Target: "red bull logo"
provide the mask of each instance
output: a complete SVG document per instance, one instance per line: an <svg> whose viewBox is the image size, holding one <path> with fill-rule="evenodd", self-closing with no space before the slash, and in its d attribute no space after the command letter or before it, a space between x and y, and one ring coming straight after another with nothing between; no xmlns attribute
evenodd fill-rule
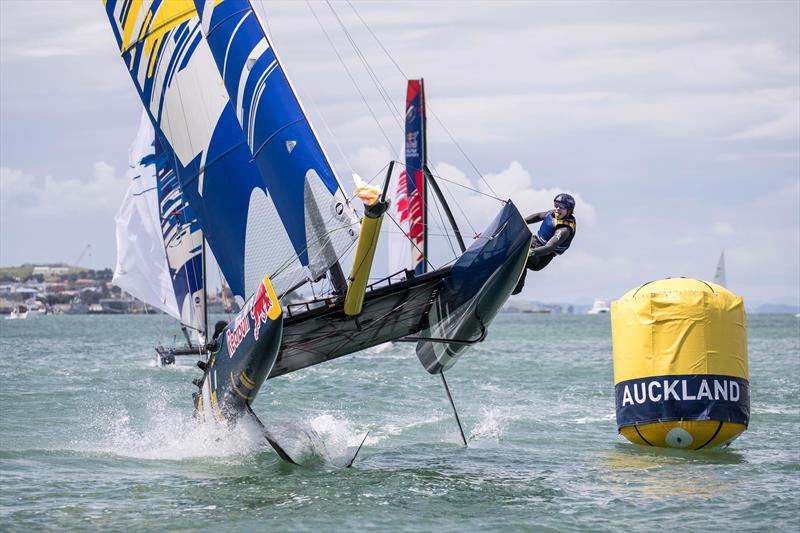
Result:
<svg viewBox="0 0 800 533"><path fill-rule="evenodd" d="M266 323L270 315L270 311L274 305L271 297L264 283L262 283L257 291L250 314L254 321L254 339L258 341L260 328L262 323Z"/></svg>
<svg viewBox="0 0 800 533"><path fill-rule="evenodd" d="M226 341L229 357L232 358L236 350L239 346L250 330L250 325L249 318L246 312L245 313L241 313L235 318L233 328L229 328L226 332Z"/></svg>

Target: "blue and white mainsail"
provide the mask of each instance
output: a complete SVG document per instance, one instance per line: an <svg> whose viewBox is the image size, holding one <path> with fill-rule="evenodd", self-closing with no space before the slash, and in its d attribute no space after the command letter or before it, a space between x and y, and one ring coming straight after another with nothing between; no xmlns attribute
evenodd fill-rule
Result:
<svg viewBox="0 0 800 533"><path fill-rule="evenodd" d="M138 133L129 151L129 188L116 216L117 258L113 280L114 284L146 303L163 311L199 332L205 332L202 231L182 196L169 161L160 152L149 117L143 113Z"/></svg>
<svg viewBox="0 0 800 533"><path fill-rule="evenodd" d="M265 274L269 274L278 295L309 280L316 280L336 261L341 248L327 245L331 232L323 221L337 220L334 230L352 224L355 219L350 207L341 195L335 198L329 186L327 198L306 201L284 208L286 194L282 188L284 183L294 186L296 177L283 166L278 180L264 176L223 85L215 61L203 36L193 2L189 0L153 0L149 2L108 0L105 6L120 50L139 94L156 128L156 134L166 154L171 157L181 190L194 210L207 240L234 294L244 298L253 292Z"/></svg>
<svg viewBox="0 0 800 533"><path fill-rule="evenodd" d="M195 0L205 35L248 145L302 266L308 267L312 280L321 277L354 242L356 221L341 187L276 54L248 0Z"/></svg>

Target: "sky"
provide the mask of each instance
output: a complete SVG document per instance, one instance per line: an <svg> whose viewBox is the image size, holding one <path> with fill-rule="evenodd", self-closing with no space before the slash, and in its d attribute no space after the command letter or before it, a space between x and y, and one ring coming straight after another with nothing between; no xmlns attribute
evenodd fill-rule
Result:
<svg viewBox="0 0 800 533"><path fill-rule="evenodd" d="M333 2L332 7L389 94L389 105L379 95L327 3L253 1L346 189L352 189L352 172L371 179L400 150L403 134L393 110L404 106L405 76L424 77L429 110L429 159L444 181L463 231L470 236L488 225L500 204L482 193L513 199L524 215L550 208L554 194L564 191L576 196L577 233L570 250L543 271L528 276L523 297L536 301L587 304L597 297L616 299L629 289L658 278L684 276L712 280L721 251L725 252L728 286L751 306L763 303L800 304L800 2L353 2ZM136 133L141 107L99 1L60 2L0 0L0 266L33 262L76 262L91 268L113 267L115 260L114 216L126 188L127 149ZM374 120L311 11L317 15L378 120Z"/></svg>

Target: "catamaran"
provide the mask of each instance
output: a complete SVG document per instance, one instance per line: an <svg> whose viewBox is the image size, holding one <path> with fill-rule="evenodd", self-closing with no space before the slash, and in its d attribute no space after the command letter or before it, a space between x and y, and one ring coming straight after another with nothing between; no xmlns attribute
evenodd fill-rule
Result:
<svg viewBox="0 0 800 533"><path fill-rule="evenodd" d="M247 0L126 2L107 0L105 7L121 54L153 128L162 235L181 235L181 257L168 265L174 283L176 271L202 272L202 243L209 245L234 295L247 301L198 363L203 372L193 399L198 419L234 423L244 416L256 417L250 407L265 381L389 341L412 342L426 371L443 376L467 348L485 338L488 327L518 281L533 237L512 201L503 202L494 220L467 248L447 207L462 254L445 266L430 270L425 235L428 185L444 207L447 203L426 163L422 80L409 81L406 121L405 194L409 211L408 249L415 263L377 282L369 278L383 219L389 207L389 188L395 165L390 161L382 186L361 188L363 215L359 216L337 177L258 15ZM186 291L178 309L197 313L204 294L193 284ZM282 305L280 300L296 289L321 286L325 289L304 301ZM174 202L165 202L161 176L174 186ZM282 459L293 461L265 430L265 435ZM353 264L347 276L341 259L354 249ZM181 223L166 227L164 219L174 216L176 207ZM198 322L197 329L205 335L205 324Z"/></svg>

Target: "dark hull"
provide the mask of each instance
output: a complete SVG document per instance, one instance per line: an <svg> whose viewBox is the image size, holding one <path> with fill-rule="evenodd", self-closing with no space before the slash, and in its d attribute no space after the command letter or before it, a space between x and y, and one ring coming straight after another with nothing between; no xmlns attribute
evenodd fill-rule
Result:
<svg viewBox="0 0 800 533"><path fill-rule="evenodd" d="M523 219L513 204L509 201L493 222L456 262L443 282L437 298L427 314L427 327L421 332L416 351L421 363L432 374L442 372L454 364L456 359L471 345L485 338L488 327L513 290L524 267L529 251L532 235ZM448 344L444 339L453 339Z"/></svg>
<svg viewBox="0 0 800 533"><path fill-rule="evenodd" d="M249 411L249 407L275 364L281 343L283 327L283 315L278 301L266 277L255 296L247 302L241 311L227 326L217 340L217 348L211 353L200 386L200 392L194 397L197 417L205 420L207 415L220 422L232 423Z"/></svg>

